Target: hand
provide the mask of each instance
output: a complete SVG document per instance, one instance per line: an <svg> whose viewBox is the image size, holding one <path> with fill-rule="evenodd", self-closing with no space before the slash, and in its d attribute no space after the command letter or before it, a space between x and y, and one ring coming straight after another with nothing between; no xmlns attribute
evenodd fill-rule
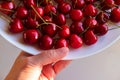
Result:
<svg viewBox="0 0 120 80"><path fill-rule="evenodd" d="M65 48L62 48L54 50L49 50L41 52L41 54L35 55L34 56L24 52L21 52L21 53L16 60L11 70L5 79L6 80L54 80L55 77L58 72L59 72L68 65L69 62L70 64L70 60L60 60L67 55L69 51L68 48L64 47Z"/></svg>

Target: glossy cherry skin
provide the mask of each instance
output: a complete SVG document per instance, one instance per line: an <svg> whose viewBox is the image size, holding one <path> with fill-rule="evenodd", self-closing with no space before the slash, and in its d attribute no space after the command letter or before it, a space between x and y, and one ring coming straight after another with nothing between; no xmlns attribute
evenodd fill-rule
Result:
<svg viewBox="0 0 120 80"><path fill-rule="evenodd" d="M56 14L57 10L56 12L56 7L50 4L48 5L46 5L44 9L44 13L47 15Z"/></svg>
<svg viewBox="0 0 120 80"><path fill-rule="evenodd" d="M96 7L95 7L91 4L87 5L84 9L83 12L85 16L92 16L92 17L96 16L98 11Z"/></svg>
<svg viewBox="0 0 120 80"><path fill-rule="evenodd" d="M42 17L44 15L44 11L42 7L34 7L35 10L36 10L36 12L33 9L31 10L30 14L33 19L36 18L37 20L40 20L41 19L40 17ZM36 13L36 12L38 12ZM38 15L39 14L39 16ZM37 14L38 13L38 14ZM40 17L39 17L40 16Z"/></svg>
<svg viewBox="0 0 120 80"><path fill-rule="evenodd" d="M103 7L101 8L104 10L110 9L114 7L115 5L115 4L114 0L104 0L104 2L102 4Z"/></svg>
<svg viewBox="0 0 120 80"><path fill-rule="evenodd" d="M89 4L93 4L96 0L85 0L85 3Z"/></svg>
<svg viewBox="0 0 120 80"><path fill-rule="evenodd" d="M72 33L80 35L84 30L83 25L83 23L79 21L78 21L74 22L73 22L70 27L71 34Z"/></svg>
<svg viewBox="0 0 120 80"><path fill-rule="evenodd" d="M46 35L45 35L41 37L39 44L40 49L47 50L52 48L53 46L53 40L50 36Z"/></svg>
<svg viewBox="0 0 120 80"><path fill-rule="evenodd" d="M41 35L40 34L38 30L34 29L30 29L23 32L23 39L26 44L33 44L37 43Z"/></svg>
<svg viewBox="0 0 120 80"><path fill-rule="evenodd" d="M57 48L68 47L68 43L66 39L62 38L61 38L57 40L54 47L57 49Z"/></svg>
<svg viewBox="0 0 120 80"><path fill-rule="evenodd" d="M69 43L71 47L76 49L81 47L83 44L82 38L75 34L72 34L69 38Z"/></svg>
<svg viewBox="0 0 120 80"><path fill-rule="evenodd" d="M85 1L83 0L72 0L72 4L74 8L80 9L84 7L85 3Z"/></svg>
<svg viewBox="0 0 120 80"><path fill-rule="evenodd" d="M109 19L109 18L108 14L104 13L105 12L100 12L96 17L97 22L101 24L106 23Z"/></svg>
<svg viewBox="0 0 120 80"><path fill-rule="evenodd" d="M115 4L120 5L120 0L114 0L115 2Z"/></svg>
<svg viewBox="0 0 120 80"><path fill-rule="evenodd" d="M18 6L16 13L16 17L22 19L26 18L28 15L28 11L25 7L21 6L19 8Z"/></svg>
<svg viewBox="0 0 120 80"><path fill-rule="evenodd" d="M90 28L88 29L93 29L94 28L98 25L97 21L93 18L86 18L84 21L83 25L85 29Z"/></svg>
<svg viewBox="0 0 120 80"><path fill-rule="evenodd" d="M111 17L110 15L111 21L116 22L120 22L120 9L118 8L114 8L111 12Z"/></svg>
<svg viewBox="0 0 120 80"><path fill-rule="evenodd" d="M0 4L0 11L4 13L5 14L10 15L12 13L12 9L13 11L15 7L13 2L7 1L6 1ZM6 10L5 11L5 9L6 9Z"/></svg>
<svg viewBox="0 0 120 80"><path fill-rule="evenodd" d="M53 23L49 24L48 24L41 26L41 31L42 29L43 34L50 35L48 36L52 37L56 34L57 28L55 24Z"/></svg>
<svg viewBox="0 0 120 80"><path fill-rule="evenodd" d="M57 15L56 18L56 23L60 26L67 24L66 23L66 18L64 14L61 13Z"/></svg>
<svg viewBox="0 0 120 80"><path fill-rule="evenodd" d="M9 28L10 32L15 33L19 33L23 31L24 29L24 28L23 24L21 20L17 18L14 18L12 22L10 22L9 26L10 24Z"/></svg>
<svg viewBox="0 0 120 80"><path fill-rule="evenodd" d="M52 17L46 15L41 18L45 19L43 20L47 22L52 22ZM42 20L42 22L43 22L43 21Z"/></svg>
<svg viewBox="0 0 120 80"><path fill-rule="evenodd" d="M66 2L62 2L61 4L58 4L58 8L59 12L60 12L64 14L68 14L69 13L71 9L71 5L70 4Z"/></svg>
<svg viewBox="0 0 120 80"><path fill-rule="evenodd" d="M25 23L27 24L25 24L28 29L34 29L38 28L39 23L37 22L39 21L32 19L34 18L29 17L25 20L27 21Z"/></svg>
<svg viewBox="0 0 120 80"><path fill-rule="evenodd" d="M81 10L77 9L72 9L70 12L70 18L74 21L79 21L83 18L83 14Z"/></svg>
<svg viewBox="0 0 120 80"><path fill-rule="evenodd" d="M98 36L102 36L106 34L108 31L108 26L105 24L98 24L100 25L96 27L94 31L94 33L98 35Z"/></svg>
<svg viewBox="0 0 120 80"><path fill-rule="evenodd" d="M61 26L60 30L58 32L59 37L62 38L68 38L70 35L70 30L68 26L66 25L62 25L64 26Z"/></svg>
<svg viewBox="0 0 120 80"><path fill-rule="evenodd" d="M23 0L24 4L27 8L31 8L31 6L37 7L36 6L35 0L24 0L24 2Z"/></svg>
<svg viewBox="0 0 120 80"><path fill-rule="evenodd" d="M96 43L98 39L97 37L92 30L87 30L89 31L85 32L83 39L85 44L88 45L92 45Z"/></svg>

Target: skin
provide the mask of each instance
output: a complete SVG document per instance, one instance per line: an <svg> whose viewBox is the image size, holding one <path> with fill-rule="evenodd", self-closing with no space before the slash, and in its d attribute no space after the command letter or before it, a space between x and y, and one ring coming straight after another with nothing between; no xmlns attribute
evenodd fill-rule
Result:
<svg viewBox="0 0 120 80"><path fill-rule="evenodd" d="M62 48L61 48L53 50L47 50L40 53L42 54L34 55L34 56L24 52L21 52L20 54L17 58L11 70L7 76L6 76L5 80L54 80L55 76L63 69L72 61L70 60L60 60L67 55L69 51L68 48L64 47Z"/></svg>

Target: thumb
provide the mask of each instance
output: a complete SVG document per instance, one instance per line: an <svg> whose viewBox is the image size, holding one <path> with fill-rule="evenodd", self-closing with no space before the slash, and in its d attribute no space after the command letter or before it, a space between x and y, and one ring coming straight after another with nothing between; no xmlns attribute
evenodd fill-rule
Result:
<svg viewBox="0 0 120 80"><path fill-rule="evenodd" d="M42 65L46 65L51 63L56 62L60 60L68 54L69 50L67 47L65 47L61 48L52 50L48 50L41 52L42 53L31 57L32 58L32 62L33 61L37 64Z"/></svg>

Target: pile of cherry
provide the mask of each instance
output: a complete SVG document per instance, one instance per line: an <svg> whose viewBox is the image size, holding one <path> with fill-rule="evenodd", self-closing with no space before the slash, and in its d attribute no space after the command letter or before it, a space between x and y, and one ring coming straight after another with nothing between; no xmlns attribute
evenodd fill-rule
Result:
<svg viewBox="0 0 120 80"><path fill-rule="evenodd" d="M19 3L15 3L15 0L1 0L0 3L0 12L2 12L6 14L12 18L12 19L9 24L9 31L14 34L17 34L22 33L23 37L23 42L30 45L38 45L39 48L45 50L53 48L68 47L77 48L82 47L83 43L87 45L91 45L96 43L98 39L98 36L102 36L106 34L107 33L109 29L108 28L109 26L107 25L108 21L114 22L116 23L120 22L120 10L119 6L120 4L120 0L53 0L19 0Z"/></svg>

